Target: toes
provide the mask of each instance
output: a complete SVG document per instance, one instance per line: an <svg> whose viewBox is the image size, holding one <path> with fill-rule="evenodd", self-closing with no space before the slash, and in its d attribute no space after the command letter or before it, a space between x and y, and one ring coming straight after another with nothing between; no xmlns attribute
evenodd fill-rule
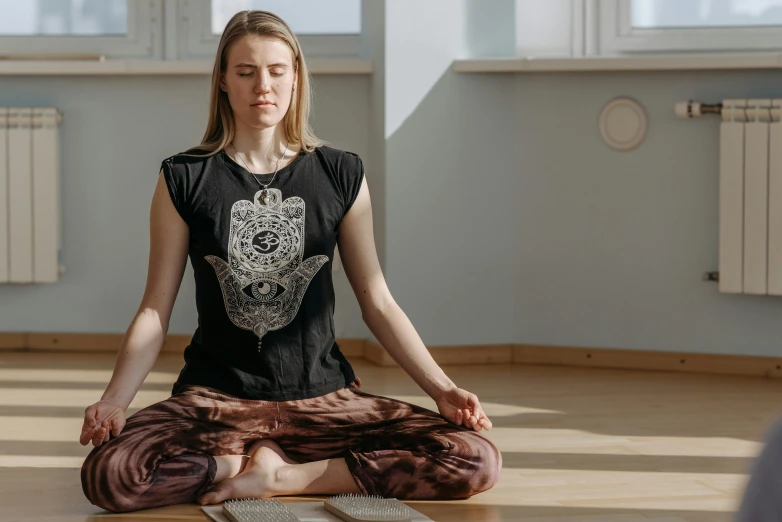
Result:
<svg viewBox="0 0 782 522"><path fill-rule="evenodd" d="M226 488L216 488L216 489L207 493L203 495L197 500L200 505L205 505L218 504L221 502L230 498L230 491Z"/></svg>

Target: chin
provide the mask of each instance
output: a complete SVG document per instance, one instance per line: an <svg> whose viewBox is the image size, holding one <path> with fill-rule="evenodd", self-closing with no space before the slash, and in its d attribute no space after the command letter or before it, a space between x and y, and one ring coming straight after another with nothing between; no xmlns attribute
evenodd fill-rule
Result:
<svg viewBox="0 0 782 522"><path fill-rule="evenodd" d="M271 117L267 115L263 117L259 117L249 118L244 121L251 127L258 129L263 129L273 127L279 123L283 120L283 118Z"/></svg>

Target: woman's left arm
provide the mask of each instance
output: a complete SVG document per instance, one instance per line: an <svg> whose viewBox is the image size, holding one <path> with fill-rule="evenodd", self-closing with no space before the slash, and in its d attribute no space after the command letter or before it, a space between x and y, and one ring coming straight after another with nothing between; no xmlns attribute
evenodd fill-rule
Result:
<svg viewBox="0 0 782 522"><path fill-rule="evenodd" d="M477 397L473 394L457 387L437 364L432 357L412 324L390 294L378 260L374 238L371 202L368 186L365 178L356 199L339 226L338 245L341 259L346 275L357 298L364 321L386 351L436 403L442 415L450 421L476 430L491 429L491 423L483 411Z"/></svg>

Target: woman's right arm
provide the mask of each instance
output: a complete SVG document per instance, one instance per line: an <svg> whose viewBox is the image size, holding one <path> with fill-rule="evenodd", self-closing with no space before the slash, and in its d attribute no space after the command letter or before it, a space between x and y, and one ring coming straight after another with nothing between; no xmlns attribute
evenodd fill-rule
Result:
<svg viewBox="0 0 782 522"><path fill-rule="evenodd" d="M87 408L80 441L85 444L91 439L96 446L109 439L109 432L117 436L124 425L124 414L155 362L165 340L174 303L180 287L186 265L189 241L189 228L174 207L161 170L152 200L150 212L150 250L146 288L139 308L122 340L111 379L99 402ZM97 424L106 414L112 417L102 424Z"/></svg>

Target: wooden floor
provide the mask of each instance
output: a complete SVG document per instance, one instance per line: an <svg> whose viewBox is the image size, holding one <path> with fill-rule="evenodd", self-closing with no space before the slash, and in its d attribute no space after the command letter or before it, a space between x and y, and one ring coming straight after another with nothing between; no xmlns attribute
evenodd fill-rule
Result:
<svg viewBox="0 0 782 522"><path fill-rule="evenodd" d="M495 427L487 435L503 452L504 468L498 486L464 502L415 502L409 503L436 521L479 521L728 522L746 481L746 472L768 426L782 410L780 380L643 372L497 365L445 367L448 374L460 386L478 394ZM38 353L0 352L0 519L17 522L150 521L208 521L197 505L185 505L112 516L91 505L82 495L78 469L90 448L78 443L84 407L98 399L110 377L114 359L112 354ZM399 368L379 368L360 360L354 364L366 390L434 408L433 404ZM181 363L181 356L162 355L131 406L130 412L167 397Z"/></svg>

